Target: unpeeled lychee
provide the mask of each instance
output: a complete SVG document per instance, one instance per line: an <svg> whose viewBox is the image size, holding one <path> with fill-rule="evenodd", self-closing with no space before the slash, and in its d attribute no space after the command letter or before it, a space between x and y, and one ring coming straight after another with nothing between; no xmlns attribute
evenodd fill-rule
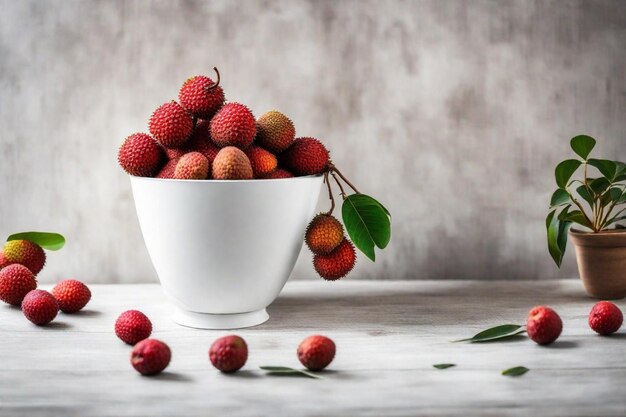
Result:
<svg viewBox="0 0 626 417"><path fill-rule="evenodd" d="M608 301L602 301L595 304L590 312L588 319L589 326L597 333L601 335L607 335L616 332L621 326L623 322L623 315L620 309L614 304Z"/></svg>
<svg viewBox="0 0 626 417"><path fill-rule="evenodd" d="M8 261L4 255L3 251L1 249L0 252L0 270L5 267L11 264L12 263Z"/></svg>
<svg viewBox="0 0 626 417"><path fill-rule="evenodd" d="M137 310L129 310L122 313L115 322L115 333L121 340L128 344L133 345L140 341L149 337L152 331L152 323L146 315Z"/></svg>
<svg viewBox="0 0 626 417"><path fill-rule="evenodd" d="M327 170L329 163L329 152L321 142L314 138L306 138L297 138L280 156L281 164L290 171L297 175L312 175L319 174Z"/></svg>
<svg viewBox="0 0 626 417"><path fill-rule="evenodd" d="M195 129L185 146L185 148L188 152L193 151L200 152L208 159L209 163L212 163L220 149L212 140L210 132L210 121L204 120L197 124Z"/></svg>
<svg viewBox="0 0 626 417"><path fill-rule="evenodd" d="M232 180L253 179L253 171L250 161L244 152L237 148L229 145L228 147L222 148L213 162L212 169L212 175L213 179L222 180Z"/></svg>
<svg viewBox="0 0 626 417"><path fill-rule="evenodd" d="M281 168L278 168L269 174L263 177L263 179L281 179L290 178L294 177L294 175L288 171Z"/></svg>
<svg viewBox="0 0 626 417"><path fill-rule="evenodd" d="M252 167L254 178L260 178L269 174L277 168L277 159L275 155L268 151L258 146L253 145L246 149L245 153L248 157Z"/></svg>
<svg viewBox="0 0 626 417"><path fill-rule="evenodd" d="M181 105L174 101L162 105L155 110L150 119L149 124L149 128L150 132L159 143L167 148L177 148L183 145L192 133L193 126L193 122L192 118Z"/></svg>
<svg viewBox="0 0 626 417"><path fill-rule="evenodd" d="M237 103L228 103L223 106L211 120L210 129L212 140L220 147L233 146L244 149L251 145L256 135L256 122L252 113L245 105Z"/></svg>
<svg viewBox="0 0 626 417"><path fill-rule="evenodd" d="M3 252L7 262L11 264L20 264L26 266L35 276L44 268L46 257L44 250L37 244L28 240L13 240L6 243L3 248Z"/></svg>
<svg viewBox="0 0 626 417"><path fill-rule="evenodd" d="M33 273L26 267L20 264L12 264L0 270L0 299L6 303L16 306L20 306L25 296L37 287L37 282Z"/></svg>
<svg viewBox="0 0 626 417"><path fill-rule="evenodd" d="M143 375L154 375L163 371L169 364L171 360L171 351L167 344L156 339L146 339L137 343L133 348L131 354L131 364L134 368L136 370Z"/></svg>
<svg viewBox="0 0 626 417"><path fill-rule="evenodd" d="M337 248L325 255L315 255L313 262L316 272L323 278L330 281L337 280L345 276L351 271L354 266L356 258L356 255L354 247L350 241L344 238Z"/></svg>
<svg viewBox="0 0 626 417"><path fill-rule="evenodd" d="M57 316L59 309L58 303L54 296L47 291L35 289L29 292L24 298L21 305L22 311L26 318L36 325L44 325L49 323Z"/></svg>
<svg viewBox="0 0 626 417"><path fill-rule="evenodd" d="M257 122L257 141L260 145L274 153L279 153L283 151L294 141L295 135L295 128L291 120L286 116L280 112L275 110L271 110L260 116Z"/></svg>
<svg viewBox="0 0 626 417"><path fill-rule="evenodd" d="M334 342L327 337L320 335L314 335L308 337L302 341L298 347L297 352L298 358L305 367L312 371L319 371L327 367L332 361L336 352L336 347Z"/></svg>
<svg viewBox="0 0 626 417"><path fill-rule="evenodd" d="M162 149L151 136L143 133L134 133L126 138L124 142L119 149L118 154L118 161L121 167L129 174L134 176L149 177L153 175L158 170L160 165L164 158L164 152Z"/></svg>
<svg viewBox="0 0 626 417"><path fill-rule="evenodd" d="M558 314L551 308L546 306L536 306L530 310L527 320L526 329L528 336L537 343L542 345L554 342L561 334L563 326L562 321Z"/></svg>
<svg viewBox="0 0 626 417"><path fill-rule="evenodd" d="M305 233L305 241L310 250L315 254L327 254L337 248L344 238L343 227L341 223L333 216L329 214L321 213L316 216L309 224Z"/></svg>
<svg viewBox="0 0 626 417"><path fill-rule="evenodd" d="M193 179L198 180L207 178L209 171L209 161L205 156L198 152L191 152L182 156L176 165L174 176L175 179Z"/></svg>
<svg viewBox="0 0 626 417"><path fill-rule="evenodd" d="M225 100L223 89L209 77L199 75L187 79L182 86L179 92L179 99L182 106L193 115L202 119L210 119L223 105Z"/></svg>
<svg viewBox="0 0 626 417"><path fill-rule="evenodd" d="M81 310L91 299L91 292L85 284L75 279L65 279L57 283L54 287L51 292L59 304L59 309L65 313L75 313Z"/></svg>
<svg viewBox="0 0 626 417"><path fill-rule="evenodd" d="M243 367L247 361L248 353L247 345L244 339L235 335L218 338L211 346L209 352L209 358L214 367L225 373L231 373L236 371Z"/></svg>
<svg viewBox="0 0 626 417"><path fill-rule="evenodd" d="M180 159L180 156L179 158L171 159L161 168L155 177L155 178L168 179L173 179L174 177L175 169L177 164Z"/></svg>

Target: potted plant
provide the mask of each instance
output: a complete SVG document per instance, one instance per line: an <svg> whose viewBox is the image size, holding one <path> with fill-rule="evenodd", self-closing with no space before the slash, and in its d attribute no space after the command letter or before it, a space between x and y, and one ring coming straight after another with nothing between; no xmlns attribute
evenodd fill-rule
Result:
<svg viewBox="0 0 626 417"><path fill-rule="evenodd" d="M624 298L626 294L626 231L620 223L626 221L626 164L618 161L588 158L595 145L597 140L587 135L580 135L571 139L571 147L580 159L568 159L558 164L555 170L556 181L558 188L552 195L550 203L550 211L546 220L549 253L560 268L569 234L575 245L579 273L588 294L595 298L608 299ZM572 178L577 171L583 171L580 178ZM583 229L570 228L574 222Z"/></svg>

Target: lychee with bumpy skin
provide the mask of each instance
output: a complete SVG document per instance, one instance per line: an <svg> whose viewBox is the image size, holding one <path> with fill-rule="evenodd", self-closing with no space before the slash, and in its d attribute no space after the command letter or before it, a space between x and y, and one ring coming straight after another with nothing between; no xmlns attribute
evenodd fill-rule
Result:
<svg viewBox="0 0 626 417"><path fill-rule="evenodd" d="M228 103L223 106L211 120L210 125L211 136L214 142L220 147L233 146L244 149L251 145L256 135L256 122L252 113L245 105L237 103Z"/></svg>
<svg viewBox="0 0 626 417"><path fill-rule="evenodd" d="M170 159L159 171L155 177L155 178L168 179L173 179L174 177L175 169L177 164L180 159L181 158L177 158L173 159Z"/></svg>
<svg viewBox="0 0 626 417"><path fill-rule="evenodd" d="M327 170L329 163L329 152L321 142L314 138L306 138L297 138L280 156L281 164L290 171L297 175L312 175L319 174Z"/></svg>
<svg viewBox="0 0 626 417"><path fill-rule="evenodd" d="M339 246L329 253L324 255L315 255L313 262L315 270L320 276L326 280L332 281L337 280L345 276L351 271L354 266L356 258L355 250L353 245L349 240L344 238L339 245Z"/></svg>
<svg viewBox="0 0 626 417"><path fill-rule="evenodd" d="M212 163L220 149L212 140L210 132L210 121L204 120L197 124L195 129L187 143L185 144L185 148L188 152L193 151L200 152Z"/></svg>
<svg viewBox="0 0 626 417"><path fill-rule="evenodd" d="M341 223L332 215L321 213L316 216L309 224L305 233L305 241L310 250L315 254L327 254L337 248L344 238L343 227Z"/></svg>
<svg viewBox="0 0 626 417"><path fill-rule="evenodd" d="M27 268L20 264L12 264L0 270L0 299L6 303L16 306L20 306L25 296L37 287L37 282L33 273Z"/></svg>
<svg viewBox="0 0 626 417"><path fill-rule="evenodd" d="M231 373L236 371L243 367L247 361L248 353L247 345L243 338L235 335L231 335L217 339L211 346L209 352L209 358L214 367L225 373Z"/></svg>
<svg viewBox="0 0 626 417"><path fill-rule="evenodd" d="M174 176L175 179L192 179L199 180L207 178L209 171L209 161L205 156L198 152L191 152L182 156L178 162L175 169Z"/></svg>
<svg viewBox="0 0 626 417"><path fill-rule="evenodd" d="M140 311L134 310L128 310L121 314L116 321L115 326L115 333L121 340L128 344L133 345L140 341L149 337L152 331L152 324L148 317Z"/></svg>
<svg viewBox="0 0 626 417"><path fill-rule="evenodd" d="M168 160L177 159L178 159L188 152L187 150L179 148L174 148L170 149L166 148L163 148Z"/></svg>
<svg viewBox="0 0 626 417"><path fill-rule="evenodd" d="M218 82L214 82L211 78L201 75L188 78L183 84L179 92L179 99L182 106L193 115L202 119L209 119L223 106L225 98L223 89L219 85L219 74L218 77Z"/></svg>
<svg viewBox="0 0 626 417"><path fill-rule="evenodd" d="M293 174L288 171L281 168L277 168L277 169L262 178L263 179L278 179L293 178L294 176Z"/></svg>
<svg viewBox="0 0 626 417"><path fill-rule="evenodd" d="M80 311L91 300L91 293L88 287L83 283L74 279L66 279L57 283L54 287L51 292L58 302L60 310L66 313L74 313Z"/></svg>
<svg viewBox="0 0 626 417"><path fill-rule="evenodd" d="M155 110L150 119L149 124L149 131L160 144L167 148L177 148L182 146L187 140L192 132L193 126L193 122L192 118L181 105L174 101L162 105Z"/></svg>
<svg viewBox="0 0 626 417"><path fill-rule="evenodd" d="M233 146L227 146L229 147L222 148L213 162L212 169L212 175L213 179L222 180L234 180L253 179L253 170L249 159L243 151Z"/></svg>
<svg viewBox="0 0 626 417"><path fill-rule="evenodd" d="M535 342L542 345L549 344L555 341L561 334L563 326L562 321L558 314L551 308L546 306L545 306L536 306L530 310L527 320L526 329L528 336Z"/></svg>
<svg viewBox="0 0 626 417"><path fill-rule="evenodd" d="M257 122L257 135L256 140L261 146L275 153L279 153L283 151L294 141L295 135L295 128L291 120L286 116L280 112L275 110L271 110L260 116Z"/></svg>
<svg viewBox="0 0 626 417"><path fill-rule="evenodd" d="M245 153L248 157L252 167L254 178L260 178L273 172L277 167L277 159L275 155L268 151L258 146L253 145L245 150Z"/></svg>
<svg viewBox="0 0 626 417"><path fill-rule="evenodd" d="M37 325L44 325L49 323L57 316L59 309L58 303L54 296L47 291L35 289L31 291L25 296L21 306L23 313L28 320Z"/></svg>
<svg viewBox="0 0 626 417"><path fill-rule="evenodd" d="M150 177L158 170L160 165L164 159L164 152L162 149L150 135L142 133L134 133L126 138L124 142L119 149L118 154L118 161L121 167L130 175L144 177Z"/></svg>
<svg viewBox="0 0 626 417"><path fill-rule="evenodd" d="M607 335L616 332L621 326L623 322L623 315L620 309L614 304L608 301L602 301L595 304L590 312L588 319L589 326L597 333L601 335Z"/></svg>
<svg viewBox="0 0 626 417"><path fill-rule="evenodd" d="M13 240L6 243L3 248L3 252L7 262L11 264L20 264L26 266L35 276L44 268L46 257L44 250L37 244L28 240Z"/></svg>
<svg viewBox="0 0 626 417"><path fill-rule="evenodd" d="M302 341L298 347L297 352L298 358L303 365L308 369L312 371L319 371L327 367L332 361L336 352L336 347L334 342L327 337L320 335L314 335L308 337Z"/></svg>
<svg viewBox="0 0 626 417"><path fill-rule="evenodd" d="M5 267L11 264L6 258L2 250L0 250L0 270Z"/></svg>
<svg viewBox="0 0 626 417"><path fill-rule="evenodd" d="M165 343L156 339L146 339L139 342L133 347L130 358L131 364L141 375L154 375L163 371L169 364L171 360L171 350Z"/></svg>

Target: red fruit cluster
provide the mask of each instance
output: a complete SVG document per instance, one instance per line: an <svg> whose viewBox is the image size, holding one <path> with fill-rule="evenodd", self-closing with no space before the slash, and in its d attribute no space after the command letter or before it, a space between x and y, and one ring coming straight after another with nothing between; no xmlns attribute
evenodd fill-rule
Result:
<svg viewBox="0 0 626 417"><path fill-rule="evenodd" d="M316 272L323 278L329 281L335 281L345 276L353 269L356 259L356 254L354 246L344 235L343 227L339 221L331 215L326 213L321 213L314 218L309 224L305 233L305 242L314 255L313 262Z"/></svg>
<svg viewBox="0 0 626 417"><path fill-rule="evenodd" d="M290 118L275 110L268 111L256 120L251 110L243 104L234 102L225 103L224 91L220 85L220 76L218 71L216 82L204 75L198 75L185 80L178 93L179 102L173 101L163 104L154 111L148 123L150 134L136 133L128 136L118 151L118 163L129 175L167 179L207 179L230 180L255 179L281 179L307 175L317 175L327 171L330 163L329 152L319 140L311 138L295 139L295 128ZM197 158L190 165L180 161L187 153L198 152L208 160L208 168L205 175L206 162ZM230 151L223 154L219 161L219 167L214 167L215 161L221 149L234 147L244 152L240 153ZM175 174L179 165L179 174Z"/></svg>

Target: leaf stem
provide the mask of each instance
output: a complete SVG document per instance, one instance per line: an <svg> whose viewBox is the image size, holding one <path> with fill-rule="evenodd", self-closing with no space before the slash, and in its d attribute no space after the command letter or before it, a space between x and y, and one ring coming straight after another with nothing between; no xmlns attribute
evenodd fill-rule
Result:
<svg viewBox="0 0 626 417"><path fill-rule="evenodd" d="M334 198L330 184L328 173L328 171L324 173L324 181L326 184L328 189L329 195L329 197L331 201L331 207L329 211L325 214L331 215L334 210L335 206L335 202Z"/></svg>
<svg viewBox="0 0 626 417"><path fill-rule="evenodd" d="M335 174L336 173L332 170L331 169L330 173L338 185L340 189L342 198L345 200L346 198L347 197L343 187Z"/></svg>
<svg viewBox="0 0 626 417"><path fill-rule="evenodd" d="M360 193L352 183L339 171L335 165L331 162L329 165L329 170L330 170L332 174L333 172L338 174L345 183L353 190L358 194L360 194Z"/></svg>

